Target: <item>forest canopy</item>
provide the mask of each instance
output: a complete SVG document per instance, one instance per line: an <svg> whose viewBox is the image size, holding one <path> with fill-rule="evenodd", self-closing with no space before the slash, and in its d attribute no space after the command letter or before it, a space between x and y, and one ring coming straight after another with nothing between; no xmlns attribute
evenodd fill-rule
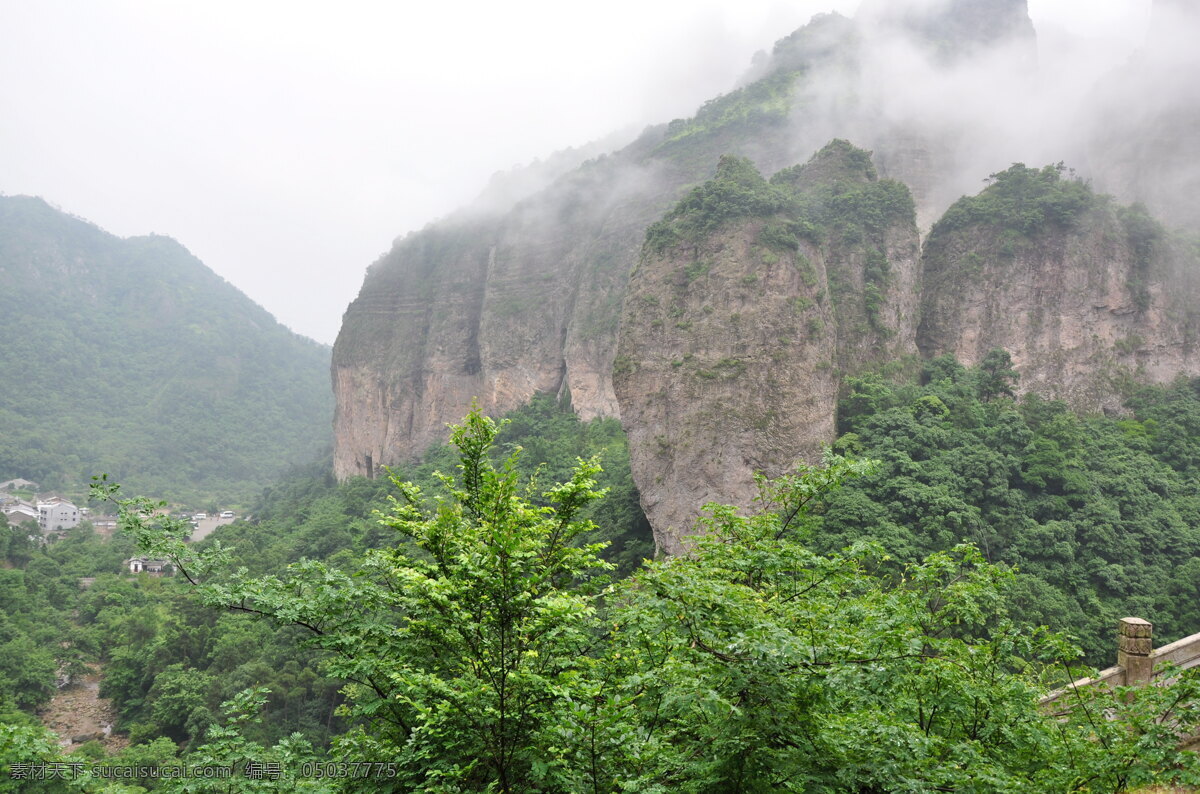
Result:
<svg viewBox="0 0 1200 794"><path fill-rule="evenodd" d="M872 477L877 464L830 455L823 465L760 484L759 508L748 516L729 506L709 505L690 554L648 562L624 581L609 583L599 543L572 543L593 530L581 510L599 498L596 461L579 461L566 483L532 482L518 472L519 448L496 464L490 454L499 428L475 412L452 432L459 459L453 473L438 475L437 499L401 480L383 523L396 531L394 544L368 553L352 573L309 559L267 577L229 571L220 547L197 554L177 541L177 531L138 500L123 502L127 526L143 549L174 557L210 607L247 612L306 631L306 645L325 654L327 672L343 680L354 727L332 740L331 756L349 764L385 756L396 764L387 785L407 790L600 791L1113 790L1156 781L1200 783L1195 755L1176 751L1177 732L1200 722L1196 701L1200 676L1184 672L1169 687L1087 692L1061 720L1044 713L1037 700L1079 654L1068 639L1020 620L1007 595L1017 579L1009 567L988 562L978 547L961 543L909 563L896 562L879 542L861 539L838 551L820 554L805 542L823 521L810 511L848 482Z"/></svg>

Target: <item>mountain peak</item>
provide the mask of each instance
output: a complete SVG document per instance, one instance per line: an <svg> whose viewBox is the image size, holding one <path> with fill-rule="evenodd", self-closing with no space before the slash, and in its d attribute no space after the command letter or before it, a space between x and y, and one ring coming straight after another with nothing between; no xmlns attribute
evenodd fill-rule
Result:
<svg viewBox="0 0 1200 794"><path fill-rule="evenodd" d="M1023 56L1032 59L1036 57L1036 35L1026 0L864 0L857 16L858 20L886 33L899 33L930 52L941 63L953 63L976 55L982 51L1004 46L1016 46Z"/></svg>

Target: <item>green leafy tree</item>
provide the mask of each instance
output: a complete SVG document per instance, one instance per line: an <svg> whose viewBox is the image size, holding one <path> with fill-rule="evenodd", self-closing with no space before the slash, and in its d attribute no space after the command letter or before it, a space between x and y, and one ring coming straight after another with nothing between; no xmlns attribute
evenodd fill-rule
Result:
<svg viewBox="0 0 1200 794"><path fill-rule="evenodd" d="M536 479L523 483L517 472L518 449L498 468L489 454L499 428L475 410L451 434L460 456L456 475L439 475L444 494L428 505L417 486L396 481L401 494L385 521L402 539L395 547L369 553L360 573L351 577L312 560L294 564L285 576L207 580L200 589L209 604L263 615L310 630L312 644L329 653L328 672L350 683L347 713L365 726L336 742L343 758L362 760L396 759L402 790L484 789L512 792L551 787L561 772L565 750L544 739L565 717L573 684L586 669L598 619L595 609L611 566L598 558L602 544L574 545L576 538L596 528L579 513L604 492L595 489L596 462L579 462L569 481L539 491ZM124 503L127 525L144 547L177 560L186 579L198 582L226 559L219 545L199 557L182 543L183 527L172 521L151 522L152 503L135 500ZM97 495L114 497L114 487L100 481ZM536 494L545 505L530 503Z"/></svg>
<svg viewBox="0 0 1200 794"><path fill-rule="evenodd" d="M302 774L316 758L313 748L301 734L294 734L284 738L272 746L266 747L249 737L247 729L262 721L262 710L267 698L266 689L252 688L238 693L233 699L222 704L224 719L221 724L210 727L204 743L187 756L186 762L193 767L220 768L230 770L228 776L171 781L163 786L163 791L181 794L258 794L262 792L326 792L335 790L332 782Z"/></svg>
<svg viewBox="0 0 1200 794"><path fill-rule="evenodd" d="M1132 783L1200 781L1196 754L1177 751L1178 739L1200 723L1199 676L1190 672L1164 691L1094 689L1056 721L1038 706L1046 675L1078 654L1064 639L1040 629L1025 629L1009 615L1005 595L1013 572L986 562L976 547L961 545L895 571L878 544L863 541L837 554L817 555L803 541L812 526L804 511L850 476L864 474L868 467L831 456L826 467L765 485L760 510L746 516L730 506L710 505L701 536L688 556L652 562L616 596L608 658L613 691L604 708L624 715L592 720L601 730L605 780L638 792L1122 791Z"/></svg>
<svg viewBox="0 0 1200 794"><path fill-rule="evenodd" d="M1005 350L996 348L987 353L979 366L979 384L978 388L980 397L985 402L1000 396L1014 397L1013 387L1019 379L1019 373L1015 370L1009 353Z"/></svg>

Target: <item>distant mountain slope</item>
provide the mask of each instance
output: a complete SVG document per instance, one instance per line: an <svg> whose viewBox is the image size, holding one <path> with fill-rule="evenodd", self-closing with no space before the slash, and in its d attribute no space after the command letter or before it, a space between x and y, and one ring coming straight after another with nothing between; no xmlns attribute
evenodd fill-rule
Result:
<svg viewBox="0 0 1200 794"><path fill-rule="evenodd" d="M169 237L154 236L121 239L31 197L0 197L0 479L27 477L49 487L71 488L101 471L137 490L175 498L234 498L257 491L289 464L310 460L329 444L332 400L328 384L328 348L293 333Z"/></svg>

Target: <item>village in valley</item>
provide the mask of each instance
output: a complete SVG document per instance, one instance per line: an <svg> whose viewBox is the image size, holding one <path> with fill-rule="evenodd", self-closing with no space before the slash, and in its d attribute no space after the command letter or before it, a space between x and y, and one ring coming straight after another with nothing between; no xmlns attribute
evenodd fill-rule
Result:
<svg viewBox="0 0 1200 794"><path fill-rule="evenodd" d="M10 526L28 528L30 540L40 544L54 543L72 529L87 523L98 535L110 539L117 530L117 517L112 515L94 513L90 508L78 506L66 496L52 492L41 492L38 483L21 478L0 482L0 510ZM210 516L207 512L168 511L165 507L162 512L188 521L191 526L190 541L201 540L219 526L233 521L237 517L232 510L221 511ZM169 560L136 556L124 561L130 573L160 576L174 574L174 568Z"/></svg>

